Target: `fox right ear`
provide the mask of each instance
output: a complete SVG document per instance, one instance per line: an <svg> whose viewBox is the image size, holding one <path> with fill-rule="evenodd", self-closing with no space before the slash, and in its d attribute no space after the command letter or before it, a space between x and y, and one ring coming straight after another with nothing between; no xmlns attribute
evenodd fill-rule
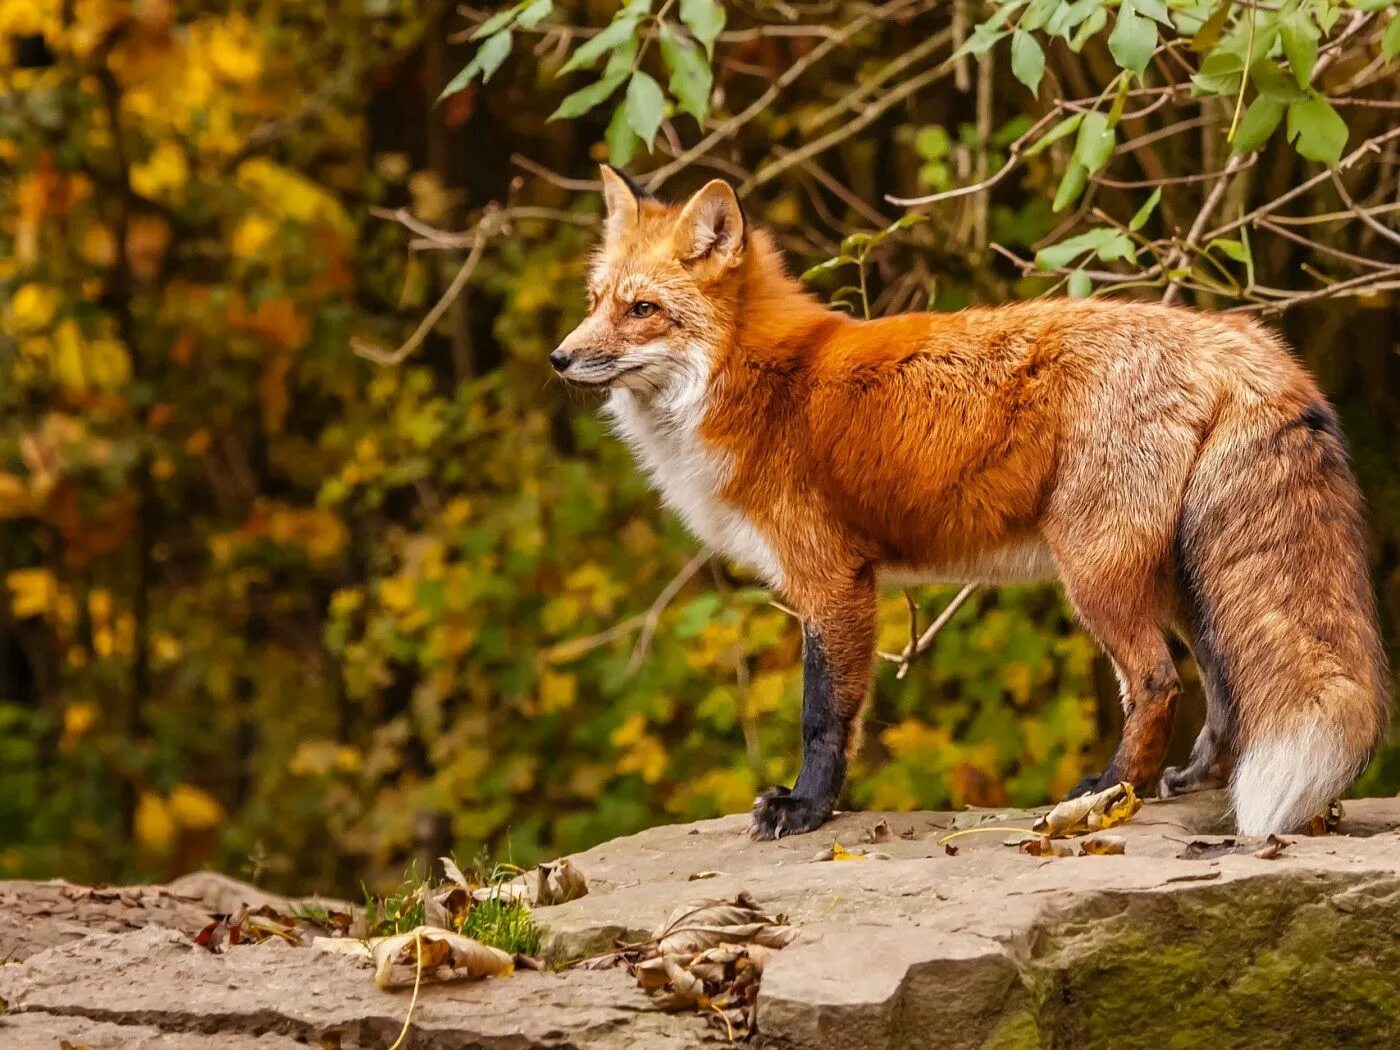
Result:
<svg viewBox="0 0 1400 1050"><path fill-rule="evenodd" d="M645 193L633 181L609 164L602 164L600 170L606 214L604 229L605 241L615 241L635 227L640 217L641 201Z"/></svg>

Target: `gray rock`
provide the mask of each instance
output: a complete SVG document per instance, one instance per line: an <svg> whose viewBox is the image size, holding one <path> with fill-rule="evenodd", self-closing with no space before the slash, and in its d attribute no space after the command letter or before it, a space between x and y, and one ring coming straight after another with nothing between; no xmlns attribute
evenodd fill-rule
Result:
<svg viewBox="0 0 1400 1050"><path fill-rule="evenodd" d="M954 856L937 840L951 830L955 814L842 814L816 834L762 844L747 839L743 816L649 830L573 857L590 882L587 897L537 911L551 956L559 960L607 951L617 939L645 940L680 902L747 891L768 912L785 914L803 930L764 970L759 1002L760 1045L781 1048L1144 1047L1369 1046L1400 1046L1400 799L1349 801L1341 835L1296 839L1274 860L1242 854L1195 860L1178 857L1187 843L1225 827L1222 798L1210 794L1148 805L1121 829L1125 855L1037 859L1005 845L1006 830L981 830L958 837ZM171 928L100 912L99 931L82 937L81 919L31 940L24 964L0 966L0 1047L57 1046L57 1038L94 1047L280 1046L338 1039L344 1047L386 1047L396 1038L408 1010L409 992L377 990L365 959L268 943L212 955L190 943L192 916L152 889L150 913L169 906ZM573 970L425 987L413 1014L412 1047L679 1049L718 1038L698 1014L658 1014L622 970ZM0 884L0 901L50 900L60 884ZM957 814L960 826L982 820L987 829L1025 828L1033 814ZM814 861L833 842L880 851L890 859ZM883 818L894 834L875 845L867 841ZM218 901L247 892L219 884Z"/></svg>

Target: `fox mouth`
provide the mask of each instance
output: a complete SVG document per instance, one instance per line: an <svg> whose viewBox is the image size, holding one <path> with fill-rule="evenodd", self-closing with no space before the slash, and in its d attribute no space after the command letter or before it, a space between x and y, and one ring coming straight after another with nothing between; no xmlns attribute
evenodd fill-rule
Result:
<svg viewBox="0 0 1400 1050"><path fill-rule="evenodd" d="M642 363L638 363L627 367L621 367L604 375L591 374L587 372L575 375L568 374L572 369L561 374L561 378L571 384L584 387L603 388L610 387L614 385L625 376L638 371L646 365Z"/></svg>

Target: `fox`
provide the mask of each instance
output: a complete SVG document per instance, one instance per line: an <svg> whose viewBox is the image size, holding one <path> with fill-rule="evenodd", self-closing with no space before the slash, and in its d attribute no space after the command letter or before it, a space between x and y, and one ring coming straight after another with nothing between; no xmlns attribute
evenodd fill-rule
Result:
<svg viewBox="0 0 1400 1050"><path fill-rule="evenodd" d="M763 579L801 618L803 658L800 770L792 787L775 786L754 800L748 833L759 840L810 832L832 817L860 738L860 717L872 688L879 586L927 583L1005 584L1056 581L1118 675L1125 723L1108 767L1076 785L1069 798L1125 782L1165 797L1225 784L1238 833L1253 836L1297 830L1349 788L1388 729L1389 684L1368 564L1362 499L1334 409L1280 339L1252 318L1139 301L1059 298L861 320L821 302L790 275L770 233L748 219L732 186L715 178L680 204L660 202L619 170L603 165L603 233L588 266L586 315L549 356L566 383L607 392L603 411L662 497L703 545ZM1168 639L1183 641L1199 667L1207 715L1184 766L1162 769L1182 687Z"/></svg>

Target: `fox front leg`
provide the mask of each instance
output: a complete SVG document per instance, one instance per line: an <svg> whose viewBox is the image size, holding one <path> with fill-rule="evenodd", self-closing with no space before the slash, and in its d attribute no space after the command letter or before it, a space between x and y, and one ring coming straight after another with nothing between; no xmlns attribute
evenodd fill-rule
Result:
<svg viewBox="0 0 1400 1050"><path fill-rule="evenodd" d="M815 830L831 816L846 777L848 754L853 751L859 734L859 716L869 690L875 631L875 592L872 575L862 574L835 600L825 603L821 614L804 620L804 659L801 770L793 788L773 787L755 800L749 834L756 839L770 839Z"/></svg>

